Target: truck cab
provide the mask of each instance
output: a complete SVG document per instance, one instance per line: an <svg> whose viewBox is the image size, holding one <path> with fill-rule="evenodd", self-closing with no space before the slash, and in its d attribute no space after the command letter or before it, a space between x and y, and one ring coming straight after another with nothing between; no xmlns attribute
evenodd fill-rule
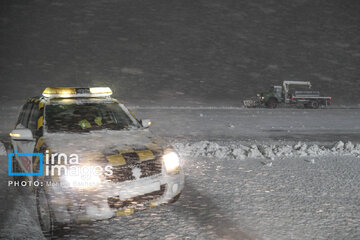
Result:
<svg viewBox="0 0 360 240"><path fill-rule="evenodd" d="M283 88L284 87L275 85L276 86L272 86L268 92L264 92L260 94L260 102L264 104L268 107L270 108L274 108L276 107L278 103L282 102L284 98L283 92Z"/></svg>

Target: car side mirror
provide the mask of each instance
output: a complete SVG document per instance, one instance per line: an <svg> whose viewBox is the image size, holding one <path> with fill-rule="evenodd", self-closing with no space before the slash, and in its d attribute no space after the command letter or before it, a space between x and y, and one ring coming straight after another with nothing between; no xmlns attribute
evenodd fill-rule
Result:
<svg viewBox="0 0 360 240"><path fill-rule="evenodd" d="M149 128L151 124L151 120L149 119L145 119L141 120L141 125L145 128Z"/></svg>
<svg viewBox="0 0 360 240"><path fill-rule="evenodd" d="M34 140L33 137L32 131L30 129L26 128L22 128L18 129L14 129L10 134L10 137L14 140L25 140L29 141Z"/></svg>

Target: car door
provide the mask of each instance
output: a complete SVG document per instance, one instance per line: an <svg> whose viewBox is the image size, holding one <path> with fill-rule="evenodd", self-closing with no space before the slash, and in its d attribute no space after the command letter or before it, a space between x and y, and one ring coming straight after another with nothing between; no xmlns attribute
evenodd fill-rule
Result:
<svg viewBox="0 0 360 240"><path fill-rule="evenodd" d="M33 124L38 121L39 113L38 104L34 102L29 102L25 104L23 109L22 116L20 116L19 121L16 128L28 128L33 131L34 140L12 140L12 144L14 149L19 153L33 153L36 142L36 129L37 125ZM18 162L20 166L25 173L29 173L33 172L32 166L33 156L19 156L15 153L15 158ZM33 180L31 176L29 176L29 180Z"/></svg>

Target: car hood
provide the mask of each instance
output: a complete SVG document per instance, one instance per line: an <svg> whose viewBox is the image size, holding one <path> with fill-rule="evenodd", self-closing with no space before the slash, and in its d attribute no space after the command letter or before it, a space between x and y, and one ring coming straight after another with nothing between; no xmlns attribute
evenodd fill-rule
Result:
<svg viewBox="0 0 360 240"><path fill-rule="evenodd" d="M149 151L153 152L154 158L158 155L163 153L166 148L171 148L163 140L155 136L148 130L137 130L117 131L106 130L102 131L99 131L81 134L75 133L53 133L44 135L43 140L46 147L50 149L52 153L65 153L68 157L72 154L76 154L79 156L80 162L90 161L98 159L105 159L109 156L113 156L124 153L133 153L135 152L141 154L142 152Z"/></svg>

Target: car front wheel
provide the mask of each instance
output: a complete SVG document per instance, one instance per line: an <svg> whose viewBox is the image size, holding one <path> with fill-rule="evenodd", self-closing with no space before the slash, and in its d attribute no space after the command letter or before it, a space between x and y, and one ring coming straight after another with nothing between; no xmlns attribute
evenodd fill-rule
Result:
<svg viewBox="0 0 360 240"><path fill-rule="evenodd" d="M54 223L52 214L51 209L49 203L48 197L44 188L43 187L40 187L36 188L36 202L38 217L41 229L45 237L51 238L53 236L54 232Z"/></svg>

